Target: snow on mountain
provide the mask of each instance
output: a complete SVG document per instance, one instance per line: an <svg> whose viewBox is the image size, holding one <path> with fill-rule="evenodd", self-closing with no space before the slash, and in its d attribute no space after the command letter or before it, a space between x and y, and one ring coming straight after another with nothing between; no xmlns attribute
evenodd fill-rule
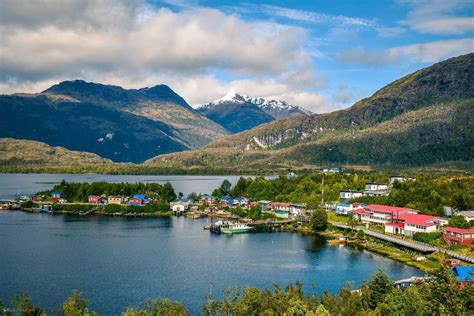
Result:
<svg viewBox="0 0 474 316"><path fill-rule="evenodd" d="M292 105L283 100L269 99L258 97L254 97L254 98L236 93L233 91L231 91L224 96L224 97L201 106L200 108L204 109L208 109L225 105L230 104L236 105L237 104L252 104L256 106L270 115L275 119L278 119L291 116L311 115L313 113L299 106Z"/></svg>

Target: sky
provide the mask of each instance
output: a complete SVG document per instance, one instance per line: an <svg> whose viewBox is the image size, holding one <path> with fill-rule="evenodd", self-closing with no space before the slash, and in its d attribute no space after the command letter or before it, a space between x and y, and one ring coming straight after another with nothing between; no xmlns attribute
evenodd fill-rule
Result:
<svg viewBox="0 0 474 316"><path fill-rule="evenodd" d="M121 86L125 88L139 88L163 83L168 85L195 107L224 96L231 91L249 96L281 99L318 113L326 112L350 106L359 99L367 97L385 85L407 74L442 60L474 51L474 0L316 1L276 1L150 0L0 0L0 93L39 92L60 81L77 79Z"/></svg>

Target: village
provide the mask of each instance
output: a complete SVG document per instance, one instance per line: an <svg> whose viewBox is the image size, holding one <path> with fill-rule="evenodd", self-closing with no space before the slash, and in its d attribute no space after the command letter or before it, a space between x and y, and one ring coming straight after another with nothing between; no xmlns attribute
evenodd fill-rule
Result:
<svg viewBox="0 0 474 316"><path fill-rule="evenodd" d="M344 189L340 191L338 201L322 202L318 209L324 209L328 215L330 227L356 231L363 231L366 235L398 245L422 253L416 258L423 258L423 253L443 252L450 258L447 264L460 270L472 270L472 266L464 266L461 262L474 263L474 258L464 253L446 250L454 246L472 246L474 241L474 228L462 228L449 225L450 219L459 217L466 223L474 222L474 211L458 211L451 208L445 208L443 216L426 215L413 208L355 202L358 198L367 197L388 196L395 182L413 181L415 179L392 175L388 183L367 183L364 190ZM296 203L284 201L252 200L244 196L193 194L186 196L179 194L174 200L161 204L161 213L178 216L186 216L191 219L210 217L211 224L202 226L212 233L223 234L231 234L264 231L287 230L290 226L296 231L303 231L309 227L314 210L310 208L304 203ZM60 191L51 191L48 195L21 196L11 201L2 201L0 205L1 209L27 209L33 212L55 213L57 209L64 210L67 205L71 209L80 209L79 215L101 214L123 216L140 216L156 213L156 208L150 208L160 202L156 196L150 196L144 193L135 193L128 196L115 194L107 195L87 195L87 202L69 202ZM434 233L441 234L440 243L436 246L418 241L413 237L423 234L429 235ZM328 240L329 244L338 244L349 242L349 238L338 236ZM471 282L464 277L463 282ZM334 173L338 170L327 170Z"/></svg>

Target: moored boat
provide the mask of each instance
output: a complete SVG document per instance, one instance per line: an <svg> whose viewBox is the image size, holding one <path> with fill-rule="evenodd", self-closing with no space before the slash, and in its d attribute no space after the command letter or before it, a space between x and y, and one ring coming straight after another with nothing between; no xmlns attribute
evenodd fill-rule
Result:
<svg viewBox="0 0 474 316"><path fill-rule="evenodd" d="M220 228L220 232L224 234L225 234L246 233L252 231L253 229L254 228L245 224L239 223L231 223L227 225L224 225Z"/></svg>

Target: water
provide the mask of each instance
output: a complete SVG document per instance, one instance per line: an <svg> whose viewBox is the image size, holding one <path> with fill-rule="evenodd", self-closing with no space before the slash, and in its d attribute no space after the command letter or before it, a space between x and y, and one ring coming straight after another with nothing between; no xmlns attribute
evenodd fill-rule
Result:
<svg viewBox="0 0 474 316"><path fill-rule="evenodd" d="M48 310L58 308L74 289L80 290L88 299L92 309L106 315L116 314L131 306L142 306L145 298L166 297L182 301L193 315L198 313L212 283L215 297L221 297L223 290L234 285L252 285L261 288L271 288L273 283L286 284L299 280L304 282L305 290L309 292L314 281L320 294L324 288L336 293L348 281L354 281L357 286L379 268L384 268L391 278L398 279L422 275L420 271L376 254L341 246L327 246L321 238L289 233L266 233L216 236L202 229L207 220L193 220L186 218L149 218L85 217L65 215L33 214L20 212L0 211L0 298L5 302L10 302L14 294L25 292L31 296L34 303Z"/></svg>
<svg viewBox="0 0 474 316"><path fill-rule="evenodd" d="M0 174L0 199L11 199L22 194L33 194L43 190L51 189L54 185L59 183L63 180L70 182L94 182L103 181L119 183L122 182L144 182L142 183L154 182L162 184L169 182L173 185L176 193L181 192L186 195L192 192L205 193L210 194L212 190L220 186L224 179L228 179L232 184L236 183L240 176L231 175L229 176L218 176L158 175L113 175L91 174Z"/></svg>

